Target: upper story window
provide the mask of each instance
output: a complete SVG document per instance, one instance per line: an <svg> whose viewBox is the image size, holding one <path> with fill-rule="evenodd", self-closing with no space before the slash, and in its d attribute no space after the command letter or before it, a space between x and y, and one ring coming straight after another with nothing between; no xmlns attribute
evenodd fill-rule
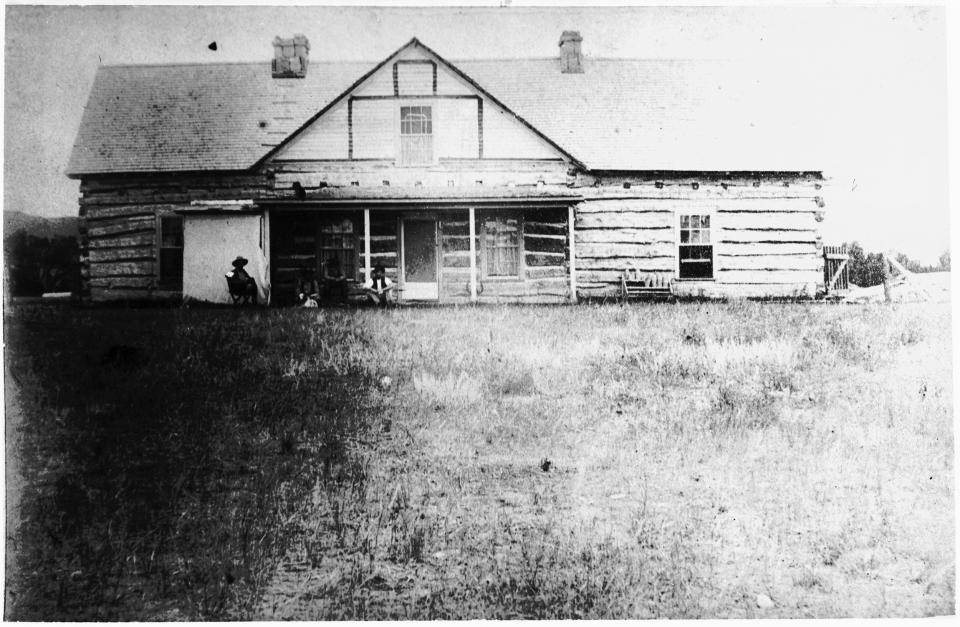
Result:
<svg viewBox="0 0 960 627"><path fill-rule="evenodd" d="M401 165L427 165L433 162L432 108L428 106L402 106L400 114Z"/></svg>
<svg viewBox="0 0 960 627"><path fill-rule="evenodd" d="M711 225L710 215L706 214L680 215L679 264L679 279L710 279L714 277L713 264L713 247L710 233Z"/></svg>

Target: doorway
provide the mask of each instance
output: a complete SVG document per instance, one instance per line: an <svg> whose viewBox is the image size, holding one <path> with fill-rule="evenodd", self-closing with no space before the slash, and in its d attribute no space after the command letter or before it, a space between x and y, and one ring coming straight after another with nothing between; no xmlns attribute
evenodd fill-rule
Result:
<svg viewBox="0 0 960 627"><path fill-rule="evenodd" d="M404 217L401 222L402 244L403 300L434 301L439 300L439 285L437 231L437 219L430 217Z"/></svg>

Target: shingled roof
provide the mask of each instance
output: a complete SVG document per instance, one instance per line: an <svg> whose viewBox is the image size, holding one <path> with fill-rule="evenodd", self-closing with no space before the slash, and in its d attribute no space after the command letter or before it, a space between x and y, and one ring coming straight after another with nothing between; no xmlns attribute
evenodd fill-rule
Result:
<svg viewBox="0 0 960 627"><path fill-rule="evenodd" d="M561 73L558 59L510 59L454 61L450 63L580 163L593 170L772 171L815 171L813 142L806 130L784 112L796 110L786 84L737 64L716 61L592 59L583 60L584 73ZM253 167L273 149L377 66L373 63L312 61L305 79L273 80L269 63L107 66L98 70L66 173L71 176L100 173L244 170Z"/></svg>

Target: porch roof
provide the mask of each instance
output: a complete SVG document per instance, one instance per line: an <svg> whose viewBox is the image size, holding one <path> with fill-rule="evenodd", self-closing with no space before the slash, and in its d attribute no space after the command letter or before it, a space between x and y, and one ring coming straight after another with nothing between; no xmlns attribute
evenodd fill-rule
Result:
<svg viewBox="0 0 960 627"><path fill-rule="evenodd" d="M348 187L331 187L309 192L303 200L264 200L257 202L261 206L275 206L287 208L306 207L319 204L356 205L454 205L524 204L549 204L562 205L580 201L583 197L565 188L561 190L535 187L502 188L466 187L414 187L396 186L368 188L352 186Z"/></svg>

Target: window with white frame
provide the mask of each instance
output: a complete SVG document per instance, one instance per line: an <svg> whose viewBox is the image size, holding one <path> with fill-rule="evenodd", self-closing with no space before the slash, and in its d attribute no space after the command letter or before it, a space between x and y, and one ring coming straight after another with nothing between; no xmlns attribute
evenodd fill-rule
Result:
<svg viewBox="0 0 960 627"><path fill-rule="evenodd" d="M483 275L487 277L519 277L521 248L520 233L520 221L517 217L497 216L487 216L483 221L482 233Z"/></svg>
<svg viewBox="0 0 960 627"><path fill-rule="evenodd" d="M433 131L432 108L428 106L402 106L400 118L401 165L426 165L433 162Z"/></svg>
<svg viewBox="0 0 960 627"><path fill-rule="evenodd" d="M711 239L711 219L709 214L691 214L680 216L679 259L679 279L710 279L714 278L713 257L713 245Z"/></svg>

